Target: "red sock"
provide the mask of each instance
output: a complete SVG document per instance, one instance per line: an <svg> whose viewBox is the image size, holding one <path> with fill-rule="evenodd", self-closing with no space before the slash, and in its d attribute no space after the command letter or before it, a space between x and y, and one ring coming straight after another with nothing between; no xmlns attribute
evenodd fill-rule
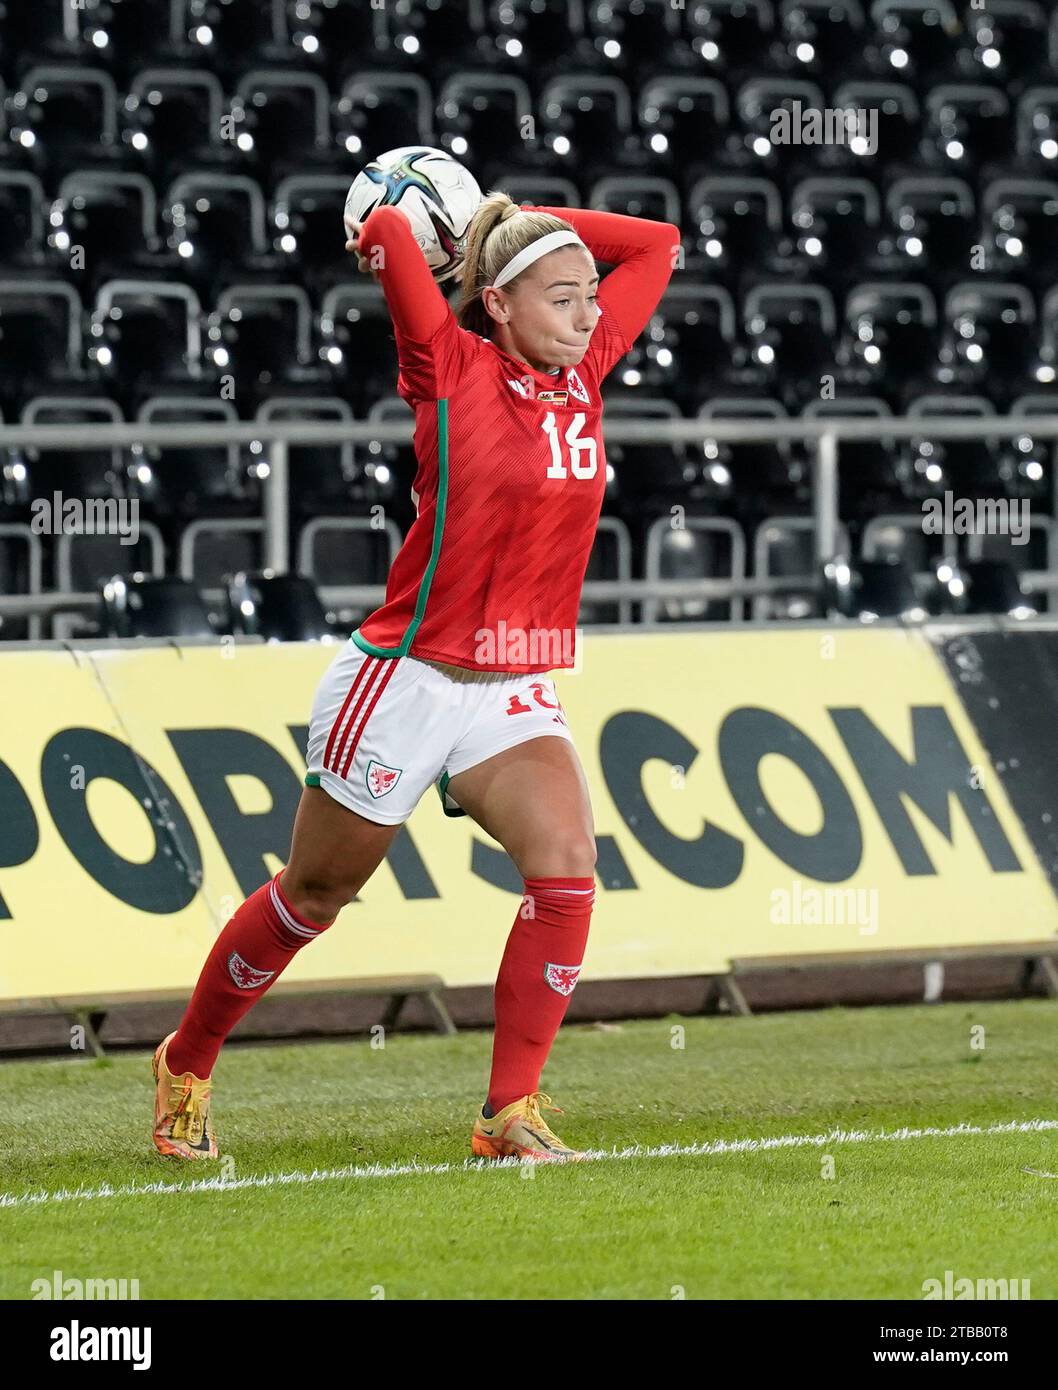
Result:
<svg viewBox="0 0 1058 1390"><path fill-rule="evenodd" d="M249 897L235 913L212 947L175 1037L171 1040L165 1059L172 1074L190 1072L202 1079L209 1078L221 1048L230 1031L271 986L301 948L331 925L311 922L297 914L281 892L278 874Z"/></svg>
<svg viewBox="0 0 1058 1390"><path fill-rule="evenodd" d="M537 1091L544 1064L563 1019L583 961L594 898L594 878L526 879L523 903L511 931L500 966L494 994L495 1033L488 1103L495 1114L517 1098Z"/></svg>

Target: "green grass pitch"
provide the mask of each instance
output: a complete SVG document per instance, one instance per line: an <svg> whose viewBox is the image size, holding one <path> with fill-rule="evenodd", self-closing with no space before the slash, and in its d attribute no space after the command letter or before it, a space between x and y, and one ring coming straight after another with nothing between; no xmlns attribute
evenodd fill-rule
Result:
<svg viewBox="0 0 1058 1390"><path fill-rule="evenodd" d="M485 1089L492 1034L390 1035L381 1049L362 1041L228 1047L215 1072L214 1116L225 1167L161 1159L149 1141L153 1096L149 1053L0 1065L0 1298L29 1299L35 1278L136 1278L141 1298L731 1298L922 1299L924 1280L946 1276L1030 1280L1032 1300L1058 1298L1053 1239L1058 1182L1022 1169L1058 1173L1058 1105L1055 1100L1055 1003L1030 1001L773 1014L750 1019L680 1018L562 1029L542 1085L566 1113L547 1117L567 1143L607 1153L596 1162L550 1166L488 1165L469 1159L469 1130ZM823 1141L679 1152L718 1141L820 1137ZM227 1188L189 1191L192 1181L224 1173ZM905 1130L958 1128L962 1132L898 1137ZM995 1133L999 1126L1030 1120L1043 1126ZM615 1157L634 1145L664 1153Z"/></svg>

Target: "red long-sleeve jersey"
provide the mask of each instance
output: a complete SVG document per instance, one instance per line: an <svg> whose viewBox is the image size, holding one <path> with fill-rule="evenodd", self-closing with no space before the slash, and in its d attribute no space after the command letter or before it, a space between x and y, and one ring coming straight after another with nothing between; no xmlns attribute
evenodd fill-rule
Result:
<svg viewBox="0 0 1058 1390"><path fill-rule="evenodd" d="M595 210L537 208L569 221L595 258L616 267L600 282L597 303L601 313L582 362L555 375L538 371L485 338L462 328L435 282L401 212L384 205L372 211L361 230L360 253L368 257L381 246L379 277L393 320L399 363L397 391L415 410L414 445L418 467L412 490L418 513L390 570L384 602L352 636L362 649L379 657L412 656L474 669L536 672L573 665L580 595L606 486L600 384L642 331L669 281L681 233L674 225Z"/></svg>

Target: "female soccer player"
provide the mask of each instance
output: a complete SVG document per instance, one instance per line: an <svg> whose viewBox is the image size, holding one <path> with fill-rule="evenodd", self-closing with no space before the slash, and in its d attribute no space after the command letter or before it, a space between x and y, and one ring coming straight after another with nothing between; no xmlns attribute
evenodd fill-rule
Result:
<svg viewBox="0 0 1058 1390"><path fill-rule="evenodd" d="M398 393L415 409L416 516L389 574L384 604L367 618L335 659L317 689L310 725L308 767L287 867L242 903L211 949L182 1021L155 1051L155 1145L165 1155L197 1160L219 1153L209 1114L213 1067L226 1036L302 948L328 928L366 884L426 789L436 782L447 814L468 814L505 849L524 880L524 894L500 964L494 995L495 1031L489 1092L471 1132L473 1154L550 1161L581 1157L550 1130L540 1107L556 1110L537 1085L581 968L594 898L595 838L587 784L549 670L573 666L576 616L605 486L600 384L646 326L673 270L681 233L674 225L604 212L518 205L494 192L478 208L468 233L458 316L445 301L400 210L383 205L348 230L360 269L377 275L391 313L398 352ZM595 257L615 267L600 285Z"/></svg>

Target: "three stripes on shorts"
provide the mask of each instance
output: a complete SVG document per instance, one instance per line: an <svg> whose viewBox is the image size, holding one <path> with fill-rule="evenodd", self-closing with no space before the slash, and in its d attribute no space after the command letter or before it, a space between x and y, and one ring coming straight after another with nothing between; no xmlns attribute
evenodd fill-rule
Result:
<svg viewBox="0 0 1058 1390"><path fill-rule="evenodd" d="M341 777L346 778L363 731L381 695L397 670L400 658L384 658L370 657L361 665L330 732L324 757L324 767Z"/></svg>

